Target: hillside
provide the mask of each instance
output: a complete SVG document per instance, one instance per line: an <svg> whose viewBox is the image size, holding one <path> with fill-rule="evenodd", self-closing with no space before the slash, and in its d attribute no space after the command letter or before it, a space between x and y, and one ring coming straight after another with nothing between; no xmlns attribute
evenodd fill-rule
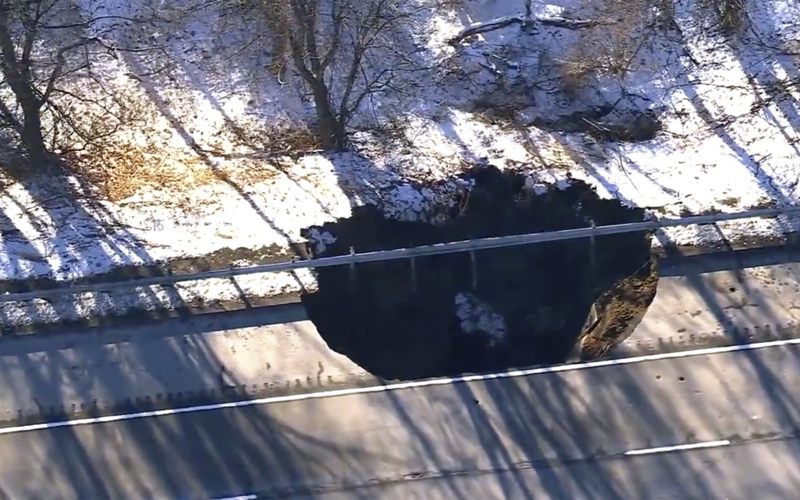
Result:
<svg viewBox="0 0 800 500"><path fill-rule="evenodd" d="M324 152L313 132L317 116L311 90L289 58L276 52L246 2L161 3L78 0L73 3L52 10L60 23L76 17L75 28L47 31L34 51L42 61L54 61L71 36L99 39L83 56L88 63L62 75L52 102L66 112L43 115L49 145L66 160L72 176L61 181L20 163L10 136L0 208L2 282L40 278L70 280L145 265L204 258L222 265L248 265L290 254L290 242L302 240L301 230L349 215L352 205L375 204L392 216L410 220L429 217L461 188L454 177L472 165L485 163L526 172L534 186L582 178L602 194L666 217L797 203L800 174L800 26L799 0L744 0L733 13L710 0L651 3L598 0L533 4L529 18L523 1L466 0L437 6L425 0L404 3L390 34L381 33L363 59L352 95L361 96L348 123L349 145L345 151ZM5 304L8 321L79 316L112 308L155 307L290 293L315 285L311 272L192 283L171 289L83 298L81 303ZM794 221L748 221L719 225L728 239L778 237L794 227ZM703 245L720 237L715 229L690 227L666 231L657 239L683 245ZM343 49L327 74L334 97L347 92L348 51ZM506 25L454 41L466 31ZM5 102L13 101L9 88L3 88Z"/></svg>

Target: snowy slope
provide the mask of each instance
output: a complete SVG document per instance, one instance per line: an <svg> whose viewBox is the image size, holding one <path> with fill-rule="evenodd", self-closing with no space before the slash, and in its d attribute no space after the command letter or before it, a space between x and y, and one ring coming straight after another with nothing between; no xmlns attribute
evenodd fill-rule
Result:
<svg viewBox="0 0 800 500"><path fill-rule="evenodd" d="M417 19L408 42L420 65L429 68L405 77L412 92L390 93L367 105L354 120L353 151L334 155L316 154L278 160L265 154L288 137L301 137L314 109L296 77L279 78L264 69L269 60L259 48L232 50L247 43L248 30L205 9L167 25L136 26L112 31L120 45L146 39L167 47L158 54L123 53L96 62L106 85L128 101L139 117L112 138L104 150L88 150L98 168L118 172L116 179L136 179L135 189L120 190L114 199L94 199L95 203L59 201L48 194L45 182L12 182L0 193L1 280L48 276L61 280L106 272L118 266L152 263L208 254L226 248L288 247L303 228L348 215L353 204L378 203L393 216L415 218L459 188L454 182L418 192L407 183L446 180L473 163L487 161L504 168L523 169L537 182L556 182L569 175L590 181L603 193L666 216L713 211L738 211L755 206L796 204L800 174L799 128L800 1L794 0L750 0L751 29L732 46L697 16L695 2L682 0L674 5L678 29L652 35L637 50L625 75L597 75L587 86L568 96L556 77L571 51L588 43L583 32L545 27L533 33L512 25L453 47L446 42L469 25L523 12L523 0L471 0L456 11L429 11ZM603 142L580 133L566 133L529 126L534 121L612 103L618 116L650 110L658 116L664 126L654 139L641 142ZM252 277L240 280L243 291L263 296L314 285L310 273ZM726 235L769 236L781 233L794 221L743 221L720 225ZM231 283L215 282L178 287L183 298L230 299L241 294ZM580 2L534 3L535 14L588 18L598 13ZM679 244L700 245L719 236L713 228L672 229L664 237ZM83 10L115 15L130 14L136 4L84 0ZM487 120L484 110L494 107L513 108L514 121ZM376 124L395 124L395 135L378 132ZM96 109L85 108L86 120L102 120Z"/></svg>

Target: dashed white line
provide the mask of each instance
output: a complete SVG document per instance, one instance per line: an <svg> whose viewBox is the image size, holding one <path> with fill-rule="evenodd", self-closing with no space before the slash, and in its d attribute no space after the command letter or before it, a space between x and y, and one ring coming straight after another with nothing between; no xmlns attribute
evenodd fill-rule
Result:
<svg viewBox="0 0 800 500"><path fill-rule="evenodd" d="M647 455L671 452L723 447L731 445L730 440L718 440L716 441L711 441L698 443L641 449L637 449L624 452L625 456L634 456ZM214 499L215 500L257 500L258 496L254 494L246 495L222 498Z"/></svg>
<svg viewBox="0 0 800 500"><path fill-rule="evenodd" d="M627 456L636 456L672 452L723 447L731 445L730 440L718 440L699 443L679 445L631 450L623 453ZM222 498L214 499L215 500L257 500L258 496L254 494L249 495L245 495Z"/></svg>
<svg viewBox="0 0 800 500"><path fill-rule="evenodd" d="M755 350L792 345L800 345L800 338L746 344L640 356L625 358L559 365L496 373L433 379L374 386L271 397L222 403L121 414L0 428L0 435L94 424L106 423L225 409L240 408L279 403L363 394L368 394L482 381L495 380L591 369L614 366L627 365L652 361L675 359Z"/></svg>
<svg viewBox="0 0 800 500"><path fill-rule="evenodd" d="M731 445L730 440L719 440L699 443L679 445L665 447L661 447L642 449L631 450L624 453L624 455L629 456L647 455L652 454L691 450L697 449L712 448L727 446Z"/></svg>
<svg viewBox="0 0 800 500"><path fill-rule="evenodd" d="M730 440L718 440L716 441L711 441L698 443L640 449L631 450L624 452L624 456L637 456L682 451L723 447L731 445ZM245 495L214 499L215 500L257 500L258 496L254 494L249 495Z"/></svg>

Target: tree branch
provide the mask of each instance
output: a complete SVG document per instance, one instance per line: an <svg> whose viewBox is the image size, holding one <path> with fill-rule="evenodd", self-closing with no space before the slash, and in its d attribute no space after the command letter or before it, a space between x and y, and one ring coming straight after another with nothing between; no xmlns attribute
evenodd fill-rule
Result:
<svg viewBox="0 0 800 500"><path fill-rule="evenodd" d="M289 42L293 58L294 64L303 79L312 84L316 79L316 75L313 74L305 64L304 51L301 42L297 40L293 33L290 33L289 38Z"/></svg>
<svg viewBox="0 0 800 500"><path fill-rule="evenodd" d="M343 22L343 8L338 0L332 0L332 15L333 28L331 38L331 45L321 64L321 70L323 71L328 68L336 56L341 43L341 30Z"/></svg>
<svg viewBox="0 0 800 500"><path fill-rule="evenodd" d="M21 133L22 129L22 124L19 122L10 109L6 104L4 100L0 99L0 114L5 121L10 124L12 128L14 128L17 133Z"/></svg>
<svg viewBox="0 0 800 500"><path fill-rule="evenodd" d="M341 99L338 112L339 112L340 116L344 114L352 92L358 72L362 65L362 61L364 52L368 47L359 43L354 43L354 51L348 74L345 79L346 84Z"/></svg>
<svg viewBox="0 0 800 500"><path fill-rule="evenodd" d="M585 29L600 25L605 23L598 20L593 20L571 19L558 16L546 17L527 17L523 15L517 15L513 16L505 16L490 21L479 23L474 23L449 40L448 44L453 46L457 45L465 39L472 36L497 30L516 24L523 25L537 25L574 30Z"/></svg>
<svg viewBox="0 0 800 500"><path fill-rule="evenodd" d="M363 101L367 96L372 96L375 92L380 92L382 88L388 87L394 76L392 69L387 68L382 70L379 74L372 79L372 81L368 81L365 74L365 87L353 102L351 106L343 108L340 115L345 123L349 120L351 116L356 113ZM381 80L387 73L389 76L387 80L381 83Z"/></svg>
<svg viewBox="0 0 800 500"><path fill-rule="evenodd" d="M31 60L32 50L38 34L38 30L36 25L26 27L23 39L22 50L21 63L23 67L29 67Z"/></svg>
<svg viewBox="0 0 800 500"><path fill-rule="evenodd" d="M86 135L80 128L71 118L68 113L63 110L51 100L46 103L52 108L53 112L65 122L75 134L79 136L83 142L87 144L91 143L92 138Z"/></svg>
<svg viewBox="0 0 800 500"><path fill-rule="evenodd" d="M42 93L41 98L42 103L47 102L59 77L62 76L63 68L66 63L64 55L68 51L99 41L97 38L84 38L69 45L60 48L57 53L56 56L57 63L51 74L44 92Z"/></svg>
<svg viewBox="0 0 800 500"><path fill-rule="evenodd" d="M7 23L7 13L4 8L0 10L0 52L2 52L2 65L8 70L21 75L18 62L16 56L16 51L12 35Z"/></svg>
<svg viewBox="0 0 800 500"><path fill-rule="evenodd" d="M107 16L96 16L83 22L66 24L40 24L41 29L56 30L80 28L85 28L102 21L120 21L135 24L144 24L155 20L159 20L163 22L170 22L167 20L163 20L156 17L150 18L133 18L115 15L111 15Z"/></svg>

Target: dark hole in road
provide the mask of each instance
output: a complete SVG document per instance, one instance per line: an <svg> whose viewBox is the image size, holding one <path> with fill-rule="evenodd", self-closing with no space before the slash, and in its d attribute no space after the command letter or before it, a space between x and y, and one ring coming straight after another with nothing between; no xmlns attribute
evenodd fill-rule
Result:
<svg viewBox="0 0 800 500"><path fill-rule="evenodd" d="M477 287L473 290L470 254L435 255L416 259L416 280L412 280L411 264L408 260L358 264L352 272L347 265L317 269L319 291L302 296L310 318L330 348L346 356L371 373L387 380L404 380L563 362L570 356L580 338L582 358L601 356L648 307L655 293L655 266L651 265L650 239L644 232L597 237L593 259L589 238L481 251L476 253ZM369 206L354 209L352 216L313 229L334 234L337 240L315 256L347 255L350 248L363 252L476 238L586 227L591 219L598 225L643 221L644 211L623 206L618 200L602 200L588 184L573 180L566 189L552 188L542 195L533 195L526 187L523 175L503 173L492 167L481 167L463 175L474 180L474 186L465 199L458 200L447 222L437 225L386 219L379 209ZM471 304L474 322L462 314ZM457 296L461 304L462 316L457 315ZM580 336L587 326L593 331L587 336ZM500 316L501 324L490 324Z"/></svg>

